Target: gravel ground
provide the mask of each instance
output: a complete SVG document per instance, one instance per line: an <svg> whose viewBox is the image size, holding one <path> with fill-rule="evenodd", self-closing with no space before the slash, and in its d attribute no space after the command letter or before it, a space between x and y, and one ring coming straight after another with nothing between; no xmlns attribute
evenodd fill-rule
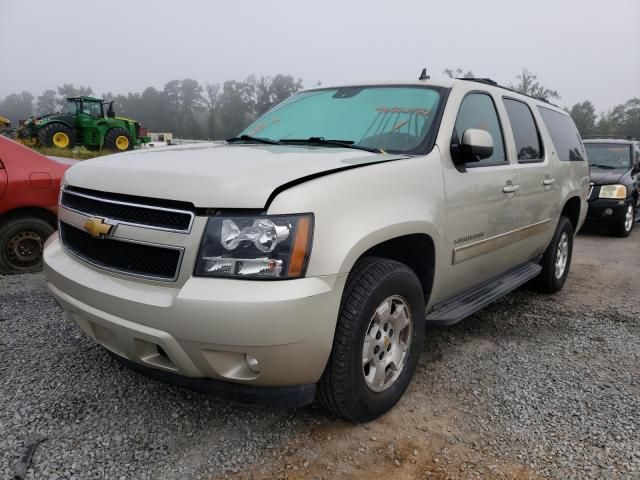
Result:
<svg viewBox="0 0 640 480"><path fill-rule="evenodd" d="M0 277L0 478L13 478L15 463L28 445L38 441L25 479L71 479L358 478L362 477L463 479L472 478L616 478L640 478L640 307L637 302L640 232L638 228L629 239L613 239L592 231L578 236L570 278L562 293L549 297L522 289L453 327L429 330L425 348L414 382L401 402L390 414L366 425L353 425L334 419L315 406L298 410L275 410L224 401L152 381L120 366L82 334L48 296L42 275Z"/></svg>

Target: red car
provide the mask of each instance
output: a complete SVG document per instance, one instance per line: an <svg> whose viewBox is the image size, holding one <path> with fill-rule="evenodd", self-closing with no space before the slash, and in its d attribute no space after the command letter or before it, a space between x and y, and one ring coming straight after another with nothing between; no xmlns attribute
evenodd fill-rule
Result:
<svg viewBox="0 0 640 480"><path fill-rule="evenodd" d="M65 170L72 165L73 161L64 159L56 160L48 158L28 148L5 137L0 136L0 274L33 272L42 269L42 248L45 241L57 228L56 218L58 197L61 180Z"/></svg>

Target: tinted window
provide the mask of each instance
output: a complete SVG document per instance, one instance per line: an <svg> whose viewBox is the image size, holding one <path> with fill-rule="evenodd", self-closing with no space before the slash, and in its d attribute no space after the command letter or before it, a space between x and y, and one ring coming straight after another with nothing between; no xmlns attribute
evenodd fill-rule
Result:
<svg viewBox="0 0 640 480"><path fill-rule="evenodd" d="M572 120L568 115L542 107L538 107L548 131L552 139L558 158L563 161L583 161L585 158L580 137L578 132Z"/></svg>
<svg viewBox="0 0 640 480"><path fill-rule="evenodd" d="M542 159L542 152L539 133L532 114L526 103L510 99L504 99L504 102L512 128L517 151L517 157L519 161L534 161Z"/></svg>
<svg viewBox="0 0 640 480"><path fill-rule="evenodd" d="M492 156L468 166L505 163L506 159L503 140L502 131L494 103L489 95L478 93L473 93L466 96L462 101L455 124L453 142L458 143L461 141L464 131L468 129L481 129L490 133L493 139L494 150Z"/></svg>

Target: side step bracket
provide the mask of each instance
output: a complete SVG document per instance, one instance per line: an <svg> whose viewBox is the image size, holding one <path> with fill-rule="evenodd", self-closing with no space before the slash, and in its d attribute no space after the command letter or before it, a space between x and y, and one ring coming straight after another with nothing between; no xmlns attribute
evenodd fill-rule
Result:
<svg viewBox="0 0 640 480"><path fill-rule="evenodd" d="M465 318L519 287L539 274L542 268L539 264L532 262L527 263L514 267L495 278L485 282L471 289L460 293L453 297L435 305L433 309L426 317L427 324L444 326L453 324Z"/></svg>

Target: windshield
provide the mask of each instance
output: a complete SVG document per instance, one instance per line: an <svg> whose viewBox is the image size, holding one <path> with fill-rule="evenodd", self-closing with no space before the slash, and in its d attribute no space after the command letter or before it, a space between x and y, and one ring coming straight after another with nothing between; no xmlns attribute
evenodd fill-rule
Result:
<svg viewBox="0 0 640 480"><path fill-rule="evenodd" d="M585 143L584 145L586 149L590 165L595 166L600 166L612 168L630 168L631 164L631 151L629 145L608 143Z"/></svg>
<svg viewBox="0 0 640 480"><path fill-rule="evenodd" d="M351 87L314 90L296 94L273 108L245 129L241 134L275 141L316 138L351 142L355 145L395 153L411 152L422 144L430 131L441 97L439 91L433 88L402 86L394 87Z"/></svg>
<svg viewBox="0 0 640 480"><path fill-rule="evenodd" d="M82 101L82 113L90 115L97 118L102 116L102 104L97 102L89 101Z"/></svg>

